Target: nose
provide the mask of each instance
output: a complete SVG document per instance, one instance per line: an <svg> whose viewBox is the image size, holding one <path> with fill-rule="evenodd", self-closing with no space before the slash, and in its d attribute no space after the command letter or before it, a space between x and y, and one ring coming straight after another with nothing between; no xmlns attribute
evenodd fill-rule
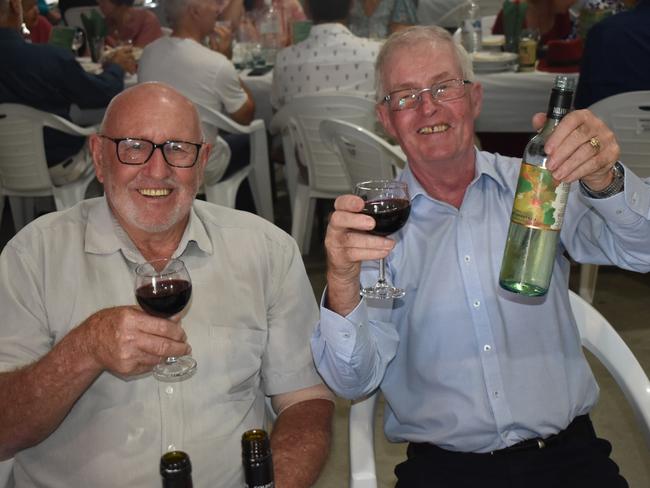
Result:
<svg viewBox="0 0 650 488"><path fill-rule="evenodd" d="M432 91L428 91L421 94L421 100L420 104L418 108L421 110L424 115L431 115L437 111L439 107L439 103L434 97Z"/></svg>
<svg viewBox="0 0 650 488"><path fill-rule="evenodd" d="M147 175L153 178L162 179L167 177L172 173L172 169L166 162L163 155L162 147L156 147L153 152L150 158L144 166L143 171L145 171Z"/></svg>

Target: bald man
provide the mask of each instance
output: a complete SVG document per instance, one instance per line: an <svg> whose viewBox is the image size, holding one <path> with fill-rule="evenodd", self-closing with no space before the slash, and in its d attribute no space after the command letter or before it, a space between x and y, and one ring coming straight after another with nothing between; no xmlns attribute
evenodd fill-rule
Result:
<svg viewBox="0 0 650 488"><path fill-rule="evenodd" d="M90 146L98 179L105 185L105 197L85 201L67 211L47 215L28 226L9 242L0 256L0 305L3 315L0 340L0 381L4 394L0 400L0 460L13 457L16 486L150 487L159 483L158 463L161 452L176 447L190 453L195 486L230 487L243 485L239 442L242 432L265 424L265 398L270 397L277 415L272 440L277 486L309 486L315 482L328 451L333 400L313 368L307 341L318 311L296 244L284 232L256 216L194 200L211 147L203 141L199 119L192 103L166 84L146 83L123 92L110 103L99 134L91 137ZM170 319L152 317L137 307L133 291L134 269L141 262L170 257L182 258L193 280L192 302L181 314ZM166 356L179 356L191 353L199 364L195 374L182 382L164 383L153 378L150 370Z"/></svg>

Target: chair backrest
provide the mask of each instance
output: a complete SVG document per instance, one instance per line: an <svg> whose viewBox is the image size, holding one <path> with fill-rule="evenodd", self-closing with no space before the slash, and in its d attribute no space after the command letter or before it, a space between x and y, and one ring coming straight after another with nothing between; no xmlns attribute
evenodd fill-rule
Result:
<svg viewBox="0 0 650 488"><path fill-rule="evenodd" d="M16 104L0 104L0 185L6 195L31 196L45 196L51 194L52 184L47 167L43 138L43 130L46 120L56 116L25 106Z"/></svg>
<svg viewBox="0 0 650 488"><path fill-rule="evenodd" d="M636 91L624 93L608 97L593 104L589 108L592 112L604 121L615 134L621 150L620 160L640 177L650 177L650 90L646 91Z"/></svg>
<svg viewBox="0 0 650 488"><path fill-rule="evenodd" d="M393 180L399 170L403 169L406 163L406 157L399 146L393 146L374 133L362 127L352 123L335 119L330 119L321 121L320 128L320 134L323 141L339 158L343 164L343 168L352 184L365 181L381 179Z"/></svg>
<svg viewBox="0 0 650 488"><path fill-rule="evenodd" d="M365 98L351 95L315 95L295 98L281 109L274 117L271 123L271 133L282 133L285 158L287 162L287 170L290 171L289 162L297 152L301 163L307 167L310 188L316 191L335 193L348 191L351 185L339 159L322 141L319 129L321 122L326 119L341 119L372 130L375 123L375 102Z"/></svg>
<svg viewBox="0 0 650 488"><path fill-rule="evenodd" d="M72 27L77 27L81 28L85 31L83 23L81 19L82 12L86 17L90 16L92 11L95 10L99 15L104 16L98 6L87 6L71 7L65 10L63 15L65 24Z"/></svg>
<svg viewBox="0 0 650 488"><path fill-rule="evenodd" d="M582 345L596 356L606 368L618 384L632 408L649 449L650 447L650 380L629 348L608 321L591 305L573 291L569 291L571 307L580 333ZM379 394L375 393L371 396L353 404L350 410L349 433L350 466L351 474L350 488L376 488L377 484L374 453L374 424L376 403Z"/></svg>
<svg viewBox="0 0 650 488"><path fill-rule="evenodd" d="M255 205L259 215L272 222L274 221L273 204L271 193L271 181L269 163L268 144L265 124L262 119L256 119L246 126L239 124L223 114L209 107L195 104L204 127L209 126L234 134L248 134L250 138L250 159L251 171L249 177Z"/></svg>

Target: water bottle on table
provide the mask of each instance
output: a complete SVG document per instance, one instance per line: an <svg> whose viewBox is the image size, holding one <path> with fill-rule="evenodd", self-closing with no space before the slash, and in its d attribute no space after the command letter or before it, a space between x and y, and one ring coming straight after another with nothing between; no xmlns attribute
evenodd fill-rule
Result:
<svg viewBox="0 0 650 488"><path fill-rule="evenodd" d="M462 44L469 54L482 50L482 23L480 15L480 9L477 0L473 0L469 2L466 19L462 22L461 33Z"/></svg>

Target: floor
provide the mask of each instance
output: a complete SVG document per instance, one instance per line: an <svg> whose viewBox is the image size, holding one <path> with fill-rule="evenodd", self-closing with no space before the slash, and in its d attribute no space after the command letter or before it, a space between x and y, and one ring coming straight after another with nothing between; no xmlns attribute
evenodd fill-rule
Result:
<svg viewBox="0 0 650 488"><path fill-rule="evenodd" d="M649 328L650 306L650 274L642 275L601 266L599 273L594 305L612 324L631 348L646 372L650 373L650 332ZM613 457L632 488L650 487L650 451L638 431L632 412L613 379L599 362L591 357L591 363L601 388L601 400L591 415L599 435L610 440L613 445ZM328 462L316 488L339 488L348 486L349 472L347 437L347 417L349 402L340 399L337 403L334 425L333 446ZM388 443L383 435L381 427L382 403L377 414L375 441L379 487L393 487L395 482L393 467L404 458L405 445ZM316 295L320 297L325 281L325 264L322 248L322 224L317 223L310 254L303 258ZM11 236L13 227L9 210L6 205L0 229L0 250ZM277 212L279 225L285 229L289 228L288 206L281 192ZM577 266L571 278L572 288L577 285ZM327 215L328 207L326 203L321 210L321 215Z"/></svg>

